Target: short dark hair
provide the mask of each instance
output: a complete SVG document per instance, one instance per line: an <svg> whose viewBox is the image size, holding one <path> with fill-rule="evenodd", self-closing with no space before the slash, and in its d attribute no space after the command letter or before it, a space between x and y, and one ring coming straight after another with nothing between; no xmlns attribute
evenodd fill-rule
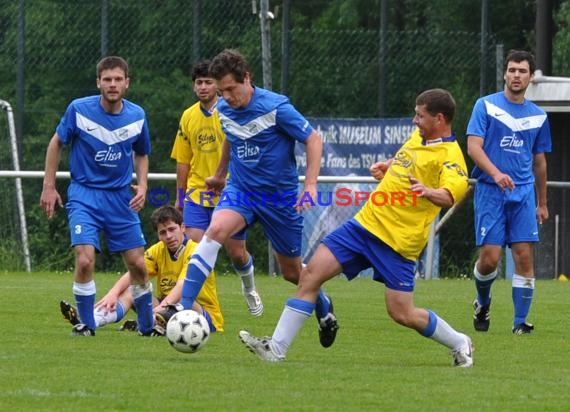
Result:
<svg viewBox="0 0 570 412"><path fill-rule="evenodd" d="M247 73L251 74L245 57L235 49L225 49L213 58L209 69L211 74L214 79L219 80L228 74L232 74L236 82L243 83Z"/></svg>
<svg viewBox="0 0 570 412"><path fill-rule="evenodd" d="M102 71L117 68L119 68L123 70L126 78L130 77L129 76L129 69L128 64L125 59L118 56L108 56L101 59L98 63L96 67L97 71L97 78L100 78Z"/></svg>
<svg viewBox="0 0 570 412"><path fill-rule="evenodd" d="M151 215L151 221L155 232L158 228L158 224L164 224L171 221L179 225L183 225L183 218L181 213L178 209L174 207L169 205L165 205L160 207L154 211Z"/></svg>
<svg viewBox="0 0 570 412"><path fill-rule="evenodd" d="M210 60L203 60L197 63L192 67L191 76L193 82L199 77L211 77L211 75L209 69L211 62Z"/></svg>
<svg viewBox="0 0 570 412"><path fill-rule="evenodd" d="M439 113L442 113L448 124L452 122L455 114L456 104L454 99L450 92L444 89L437 88L424 91L416 99L416 105L419 106L425 105L427 112L434 116Z"/></svg>
<svg viewBox="0 0 570 412"><path fill-rule="evenodd" d="M534 74L535 70L535 59L533 54L527 51L523 50L513 50L508 51L504 64L504 73L506 73L508 66L509 62L514 62L519 63L523 61L528 61L530 74Z"/></svg>

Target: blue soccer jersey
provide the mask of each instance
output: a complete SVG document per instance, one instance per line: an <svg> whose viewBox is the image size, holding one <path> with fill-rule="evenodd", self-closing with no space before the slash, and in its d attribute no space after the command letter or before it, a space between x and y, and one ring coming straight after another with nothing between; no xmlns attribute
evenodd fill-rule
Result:
<svg viewBox="0 0 570 412"><path fill-rule="evenodd" d="M100 103L101 95L95 95L74 100L68 107L56 130L62 144L71 144L70 159L70 170L72 179L85 186L98 189L119 189L131 184L133 169L133 152L142 155L149 155L151 148L150 135L144 110L139 106L123 98L123 108L120 114L112 114L105 112Z"/></svg>
<svg viewBox="0 0 570 412"><path fill-rule="evenodd" d="M259 192L296 191L298 187L298 175L294 152L295 141L305 142L313 130L308 121L294 108L286 97L255 86L253 95L248 107L236 109L229 106L222 97L216 109L219 111L222 128L231 147L231 160L229 166L230 182L242 190L254 190Z"/></svg>
<svg viewBox="0 0 570 412"><path fill-rule="evenodd" d="M521 104L509 102L502 91L478 99L474 107L467 129L467 134L484 138L483 149L493 164L500 165L500 171L510 176L516 185L534 183L533 166L533 155L551 151L551 138L548 120L545 111L527 99ZM473 177L483 182L494 184L494 180L475 165L472 173Z"/></svg>

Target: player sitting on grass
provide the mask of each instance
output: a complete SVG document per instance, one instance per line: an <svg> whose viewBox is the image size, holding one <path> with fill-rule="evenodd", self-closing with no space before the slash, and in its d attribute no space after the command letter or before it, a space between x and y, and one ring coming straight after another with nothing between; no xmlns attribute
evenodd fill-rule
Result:
<svg viewBox="0 0 570 412"><path fill-rule="evenodd" d="M186 272L187 263L194 250L196 244L185 236L181 213L175 208L171 206L163 206L154 211L151 216L153 227L157 232L159 241L145 251L145 262L150 278L156 278L157 292L153 300L155 316L155 332L164 334L164 329L169 318L177 310L173 307L180 299L182 285ZM127 271L95 306L94 312L96 323L98 328L107 324L120 322L133 306L133 298L129 289L129 275ZM210 326L211 331L223 331L223 319L217 295L215 276L212 272L204 285L192 309L204 315ZM62 300L60 306L63 316L73 325L81 323L76 308L69 303ZM137 328L136 320L126 322L121 329L133 330Z"/></svg>

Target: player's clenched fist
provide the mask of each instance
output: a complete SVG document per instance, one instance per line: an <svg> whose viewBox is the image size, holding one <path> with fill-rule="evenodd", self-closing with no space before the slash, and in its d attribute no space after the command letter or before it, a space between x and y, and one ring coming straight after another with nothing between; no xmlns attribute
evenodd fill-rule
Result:
<svg viewBox="0 0 570 412"><path fill-rule="evenodd" d="M375 179L379 180L383 179L384 176L386 172L390 166L392 162L392 159L390 159L386 161L380 161L373 164L369 169L371 174Z"/></svg>

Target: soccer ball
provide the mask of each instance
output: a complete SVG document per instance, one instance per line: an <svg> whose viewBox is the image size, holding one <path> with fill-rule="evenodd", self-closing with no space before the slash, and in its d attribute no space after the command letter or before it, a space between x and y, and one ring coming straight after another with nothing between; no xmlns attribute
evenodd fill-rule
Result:
<svg viewBox="0 0 570 412"><path fill-rule="evenodd" d="M201 314L192 310L184 310L174 314L167 323L166 332L166 336L171 346L178 351L186 353L194 353L204 346L208 340L210 335L210 329L206 318Z"/></svg>

